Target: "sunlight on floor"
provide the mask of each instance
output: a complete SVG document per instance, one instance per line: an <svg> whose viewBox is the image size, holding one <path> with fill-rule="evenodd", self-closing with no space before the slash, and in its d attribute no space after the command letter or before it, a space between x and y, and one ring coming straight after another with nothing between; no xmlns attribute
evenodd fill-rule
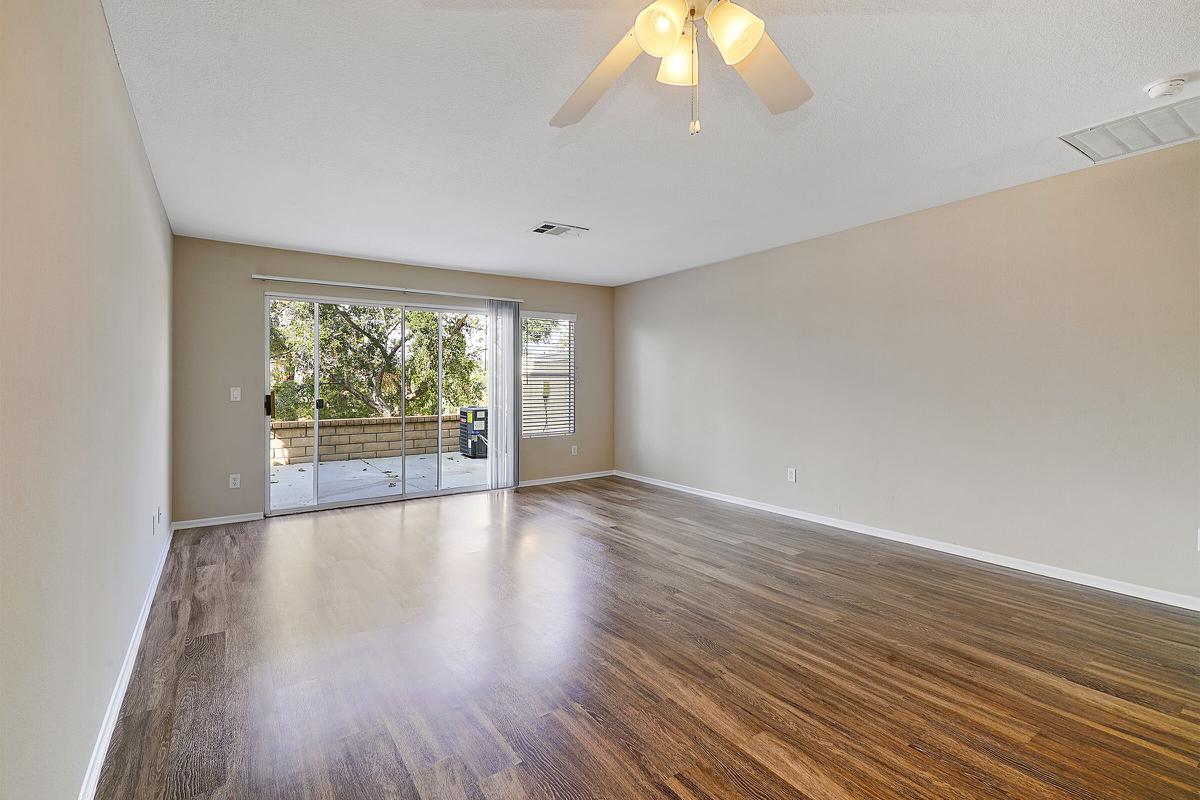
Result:
<svg viewBox="0 0 1200 800"><path fill-rule="evenodd" d="M319 503L327 503L433 491L437 490L437 454L425 454L402 457L374 458L320 463L319 468ZM271 509L293 508L313 504L313 464L293 464L271 467ZM441 455L441 489L454 489L487 485L487 459L470 459L456 452Z"/></svg>

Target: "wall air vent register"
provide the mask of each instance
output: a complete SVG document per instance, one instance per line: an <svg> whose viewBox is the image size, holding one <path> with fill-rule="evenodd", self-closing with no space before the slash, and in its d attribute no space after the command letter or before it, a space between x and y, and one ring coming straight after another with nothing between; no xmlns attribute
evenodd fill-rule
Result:
<svg viewBox="0 0 1200 800"><path fill-rule="evenodd" d="M578 238L584 233L590 230L589 228L578 226L546 221L532 229L533 233L541 235L568 238Z"/></svg>
<svg viewBox="0 0 1200 800"><path fill-rule="evenodd" d="M1098 125L1060 137L1064 141L1097 163L1153 149L1182 143L1200 138L1200 96Z"/></svg>

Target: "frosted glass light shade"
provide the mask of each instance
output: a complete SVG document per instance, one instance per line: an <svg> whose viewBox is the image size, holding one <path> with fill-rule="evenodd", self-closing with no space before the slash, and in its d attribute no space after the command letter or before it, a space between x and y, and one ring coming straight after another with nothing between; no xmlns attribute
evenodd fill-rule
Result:
<svg viewBox="0 0 1200 800"><path fill-rule="evenodd" d="M695 26L688 24L673 50L661 59L660 66L657 76L658 82L670 85L683 86L691 86L696 85L698 78L698 68L693 70L693 58L696 54L694 49L696 31Z"/></svg>
<svg viewBox="0 0 1200 800"><path fill-rule="evenodd" d="M742 7L728 0L720 0L709 5L705 14L709 37L719 49L726 64L731 65L737 64L752 52L762 38L765 28L763 20Z"/></svg>
<svg viewBox="0 0 1200 800"><path fill-rule="evenodd" d="M637 42L646 53L657 58L662 58L672 51L682 35L688 10L685 0L656 0L640 12L635 22L634 31Z"/></svg>

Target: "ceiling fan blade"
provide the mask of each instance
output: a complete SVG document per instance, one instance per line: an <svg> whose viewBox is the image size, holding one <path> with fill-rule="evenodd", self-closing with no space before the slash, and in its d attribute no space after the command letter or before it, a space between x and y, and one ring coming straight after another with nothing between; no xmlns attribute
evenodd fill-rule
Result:
<svg viewBox="0 0 1200 800"><path fill-rule="evenodd" d="M761 99L772 114L780 114L797 108L813 96L813 92L768 34L764 33L755 49L741 61L733 66L745 82Z"/></svg>
<svg viewBox="0 0 1200 800"><path fill-rule="evenodd" d="M550 121L551 126L562 128L580 122L602 96L629 67L642 51L635 38L633 28L627 32L568 99Z"/></svg>

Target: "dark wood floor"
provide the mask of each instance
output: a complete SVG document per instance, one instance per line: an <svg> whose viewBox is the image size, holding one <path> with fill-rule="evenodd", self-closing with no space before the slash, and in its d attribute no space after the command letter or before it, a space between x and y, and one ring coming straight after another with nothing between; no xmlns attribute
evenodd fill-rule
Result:
<svg viewBox="0 0 1200 800"><path fill-rule="evenodd" d="M99 798L800 798L1195 798L1200 754L1200 617L1195 614L615 479L341 510L184 532L174 541L103 773Z"/></svg>

